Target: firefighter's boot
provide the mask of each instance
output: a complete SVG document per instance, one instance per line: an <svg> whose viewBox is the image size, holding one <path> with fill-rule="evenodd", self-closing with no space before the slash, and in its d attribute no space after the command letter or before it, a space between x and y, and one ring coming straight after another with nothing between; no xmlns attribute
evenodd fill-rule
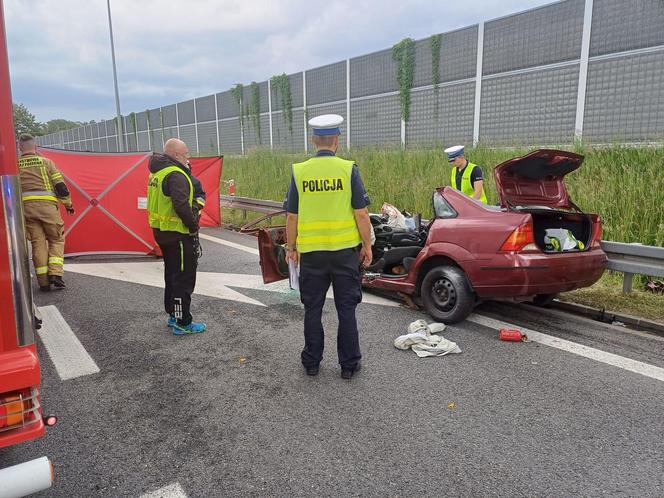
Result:
<svg viewBox="0 0 664 498"><path fill-rule="evenodd" d="M55 290L60 290L67 288L63 280L62 276L56 275L51 275L49 278L51 286L52 284Z"/></svg>

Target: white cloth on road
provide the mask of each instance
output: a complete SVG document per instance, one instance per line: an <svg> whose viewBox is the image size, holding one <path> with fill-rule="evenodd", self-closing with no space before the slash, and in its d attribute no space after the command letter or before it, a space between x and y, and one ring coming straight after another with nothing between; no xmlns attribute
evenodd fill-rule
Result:
<svg viewBox="0 0 664 498"><path fill-rule="evenodd" d="M452 353L462 353L457 344L435 333L441 332L445 329L445 325L441 323L435 323L427 324L425 320L420 319L411 323L408 328L409 333L396 338L394 342L395 347L402 350L412 349L416 353L418 357L443 356Z"/></svg>

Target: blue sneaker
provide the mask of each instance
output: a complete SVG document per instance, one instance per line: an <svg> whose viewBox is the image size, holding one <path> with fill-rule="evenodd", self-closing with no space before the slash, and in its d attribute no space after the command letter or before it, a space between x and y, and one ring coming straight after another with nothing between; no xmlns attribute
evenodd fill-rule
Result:
<svg viewBox="0 0 664 498"><path fill-rule="evenodd" d="M206 328L206 324L201 322L192 322L188 325L184 326L176 323L173 328L173 334L176 335L195 334L204 332Z"/></svg>
<svg viewBox="0 0 664 498"><path fill-rule="evenodd" d="M167 325L169 328L173 328L176 324L177 320L173 315L169 316L167 323Z"/></svg>

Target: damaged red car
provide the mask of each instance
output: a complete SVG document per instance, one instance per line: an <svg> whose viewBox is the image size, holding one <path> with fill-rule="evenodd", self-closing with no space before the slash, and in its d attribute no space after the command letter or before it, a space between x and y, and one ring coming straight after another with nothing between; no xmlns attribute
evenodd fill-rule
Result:
<svg viewBox="0 0 664 498"><path fill-rule="evenodd" d="M582 165L583 156L566 151L541 149L522 157L513 158L497 166L494 173L500 205L492 206L480 203L449 187L439 187L432 193L433 218L425 222L415 219L415 229L394 229L382 215L370 215L376 239L373 248L374 257L371 265L364 269L363 284L364 288L397 293L422 305L432 318L447 324L464 320L481 300L533 301L541 306L547 304L559 293L592 285L600 278L606 266L607 258L600 246L602 227L599 215L586 213L572 203L563 179ZM259 230L259 249L263 278L266 283L287 278L288 270L284 260L285 227L276 227Z"/></svg>

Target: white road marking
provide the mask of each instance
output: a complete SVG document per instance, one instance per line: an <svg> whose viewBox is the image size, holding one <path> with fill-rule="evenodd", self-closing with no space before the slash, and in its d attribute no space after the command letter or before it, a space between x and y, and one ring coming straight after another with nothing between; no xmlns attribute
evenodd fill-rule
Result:
<svg viewBox="0 0 664 498"><path fill-rule="evenodd" d="M202 233L199 233L199 238L230 247L241 250L245 252L250 253L255 255L259 255L258 249L250 247L240 244L228 241Z"/></svg>
<svg viewBox="0 0 664 498"><path fill-rule="evenodd" d="M203 295L260 306L266 306L260 302L230 288L251 289L297 295L294 291L290 290L287 280L265 285L260 275L254 275L208 272L198 272L194 294ZM163 262L158 262L141 263L115 263L71 264L67 265L67 271L93 276L163 288ZM364 293L363 303L394 307L398 307L399 303L375 295ZM333 297L331 288L327 295L328 299Z"/></svg>
<svg viewBox="0 0 664 498"><path fill-rule="evenodd" d="M121 281L141 284L160 288L164 287L163 262L151 262L149 263L106 263L84 264L69 264L66 271ZM229 288L225 284L240 281L232 275L222 274L211 274L217 277L212 278L199 271L194 294L202 295L251 304L258 306L265 306L261 303ZM250 277L242 275L244 279Z"/></svg>
<svg viewBox="0 0 664 498"><path fill-rule="evenodd" d="M39 308L43 321L42 326L38 333L52 361L61 380L67 380L86 375L97 373L101 370L89 355L56 307L51 305Z"/></svg>
<svg viewBox="0 0 664 498"><path fill-rule="evenodd" d="M180 483L175 483L170 485L148 493L143 494L140 498L187 498L187 495L179 484Z"/></svg>
<svg viewBox="0 0 664 498"><path fill-rule="evenodd" d="M476 314L472 314L466 320L491 328L498 329L503 328L518 329L527 335L529 340L610 365L660 381L664 381L664 369L656 366L641 362L597 349L545 334L509 323Z"/></svg>

